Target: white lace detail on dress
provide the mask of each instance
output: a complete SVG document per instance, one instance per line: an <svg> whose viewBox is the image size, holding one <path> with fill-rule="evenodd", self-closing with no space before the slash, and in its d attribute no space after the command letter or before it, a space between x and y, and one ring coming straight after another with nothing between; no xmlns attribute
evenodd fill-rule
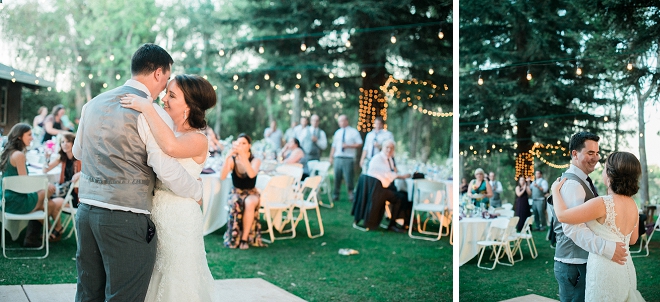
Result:
<svg viewBox="0 0 660 302"><path fill-rule="evenodd" d="M615 234L619 237L621 241L625 241L626 236L621 233L620 228L617 227L616 222L616 217L617 215L615 211L613 196L607 195L602 197L604 204L606 208L606 218L604 224L606 226Z"/></svg>

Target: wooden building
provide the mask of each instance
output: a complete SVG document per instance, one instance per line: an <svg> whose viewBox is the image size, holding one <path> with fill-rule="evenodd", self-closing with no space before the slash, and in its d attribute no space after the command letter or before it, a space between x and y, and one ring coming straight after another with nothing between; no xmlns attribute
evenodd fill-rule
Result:
<svg viewBox="0 0 660 302"><path fill-rule="evenodd" d="M47 81L32 74L12 68L12 67L0 64L0 132L5 136L15 124L19 123L22 110L22 89L25 88L35 90L42 88L54 88L56 83Z"/></svg>

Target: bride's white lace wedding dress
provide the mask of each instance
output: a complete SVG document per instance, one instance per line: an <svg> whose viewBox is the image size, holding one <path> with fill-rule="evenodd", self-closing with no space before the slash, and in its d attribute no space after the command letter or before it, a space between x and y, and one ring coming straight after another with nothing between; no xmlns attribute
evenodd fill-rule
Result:
<svg viewBox="0 0 660 302"><path fill-rule="evenodd" d="M644 300L637 289L637 281L635 268L629 253L625 265L620 265L612 261L594 253L590 253L588 258L587 267L585 301L628 301L635 302ZM604 223L602 224L595 220L586 223L589 228L597 235L606 240L618 242L624 242L628 247L632 233L624 236L617 227L615 223L616 213L614 209L614 203L612 195L603 196L604 203L606 207L606 218Z"/></svg>
<svg viewBox="0 0 660 302"><path fill-rule="evenodd" d="M151 217L156 227L157 237L157 245L156 260L145 301L212 301L213 279L207 263L203 237L203 216L200 207L195 200L178 196L164 186L161 181L157 181ZM177 160L192 176L199 177L203 167L190 158Z"/></svg>

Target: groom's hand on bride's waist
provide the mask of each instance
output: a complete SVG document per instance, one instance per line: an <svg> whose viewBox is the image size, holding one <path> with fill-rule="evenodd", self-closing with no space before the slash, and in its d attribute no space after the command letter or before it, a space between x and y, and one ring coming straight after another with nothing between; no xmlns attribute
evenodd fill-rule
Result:
<svg viewBox="0 0 660 302"><path fill-rule="evenodd" d="M625 265L627 255L628 255L625 243L621 242L616 242L616 246L614 254L611 260L621 265Z"/></svg>

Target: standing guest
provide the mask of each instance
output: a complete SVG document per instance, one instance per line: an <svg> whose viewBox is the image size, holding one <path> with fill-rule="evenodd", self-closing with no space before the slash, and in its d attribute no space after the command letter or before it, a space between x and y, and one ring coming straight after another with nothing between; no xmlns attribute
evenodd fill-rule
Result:
<svg viewBox="0 0 660 302"><path fill-rule="evenodd" d="M310 117L311 124L305 130L301 131L298 139L304 151L307 160L319 160L321 156L322 151L327 148L327 140L325 132L319 128L319 116L315 114Z"/></svg>
<svg viewBox="0 0 660 302"><path fill-rule="evenodd" d="M284 147L281 152L282 162L288 164L298 163L302 164L303 168L303 173L302 180L309 176L309 173L305 151L301 148L300 143L296 138L291 138Z"/></svg>
<svg viewBox="0 0 660 302"><path fill-rule="evenodd" d="M521 232L522 228L524 225L526 219L531 216L529 203L528 200L531 194L530 183L523 176L519 176L518 183L515 189L516 194L516 198L514 212L516 216L520 217L519 221L516 227L518 232Z"/></svg>
<svg viewBox="0 0 660 302"><path fill-rule="evenodd" d="M295 137L299 139L299 142L301 137L301 132L307 128L309 124L308 119L305 117L301 117L300 120L300 124L294 127L294 131Z"/></svg>
<svg viewBox="0 0 660 302"><path fill-rule="evenodd" d="M284 137L283 137L286 142L288 142L291 138L295 138L296 137L295 134L296 133L295 129L298 124L298 122L296 121L292 121L289 128L284 132Z"/></svg>
<svg viewBox="0 0 660 302"><path fill-rule="evenodd" d="M2 178L11 176L28 175L26 159L26 148L33 140L31 128L28 124L22 123L17 123L9 132L6 145L0 156L0 189L1 191ZM44 209L44 200L55 192L55 187L49 183L48 192L41 190L36 192L24 194L8 190L5 193L5 210L7 213L20 214L25 214ZM41 236L37 231L38 227L30 227L31 232L25 236L24 245L29 247L40 246ZM48 214L53 220L59 212L61 204L53 200L48 200ZM62 230L61 222L57 219L55 229Z"/></svg>
<svg viewBox="0 0 660 302"><path fill-rule="evenodd" d="M491 186L485 178L485 173L483 169L477 168L474 173L475 177L469 184L469 188L467 193L469 198L471 198L474 205L477 206L484 205L487 209L489 206L489 198L493 196Z"/></svg>
<svg viewBox="0 0 660 302"><path fill-rule="evenodd" d="M72 129L65 128L62 119L66 111L63 105L55 105L51 113L51 114L46 117L43 122L44 126L43 127L45 131L42 141L43 142L47 141L51 139L62 131L68 131Z"/></svg>
<svg viewBox="0 0 660 302"><path fill-rule="evenodd" d="M231 248L248 249L250 245L255 246L266 246L262 243L261 234L261 226L258 218L259 216L260 193L256 188L256 180L259 169L261 163L260 159L254 157L251 152L251 138L242 132L233 143L222 169L221 174L221 180L226 179L228 173L231 172L233 188L230 196L228 202L230 209L226 232L224 235L224 246Z"/></svg>
<svg viewBox="0 0 660 302"><path fill-rule="evenodd" d="M501 183L501 182L496 180L496 175L494 172L490 172L489 175L489 183L491 187L493 195L493 196L490 200L490 206L495 207L493 208L501 207L501 195L503 192L503 187Z"/></svg>
<svg viewBox="0 0 660 302"><path fill-rule="evenodd" d="M58 165L61 165L61 170L59 184L62 185L68 182L70 184L77 182L80 177L81 165L81 161L74 157L72 148L75 141L75 134L67 132L63 134L60 144L59 157L51 162L43 168L43 172L46 173ZM72 203L73 207L77 208L79 200L78 197L78 190L76 187L71 194L73 198ZM61 230L55 229L54 228L53 233L56 237L60 237ZM62 197L53 198L53 201L57 201L63 204L64 200ZM63 189L68 188L65 185Z"/></svg>
<svg viewBox="0 0 660 302"><path fill-rule="evenodd" d="M360 165L364 174L367 170L369 160L379 152L381 151L381 147L383 142L390 140L394 141L394 137L390 131L384 129L384 123L383 118L379 116L375 118L373 125L373 130L366 135L359 165Z"/></svg>
<svg viewBox="0 0 660 302"><path fill-rule="evenodd" d="M409 227L410 217L410 212L412 209L412 203L407 200L407 192L397 191L394 182L395 179L405 179L412 176L409 174L399 174L394 160L395 144L393 140L387 140L382 143L382 151L376 154L369 163L367 175L378 179L384 189L381 196L384 197L380 200L372 200L372 204L382 201L382 205L375 205L383 208L386 200L390 202L391 212L391 218L388 226L388 230L396 232L402 232ZM399 218L403 218L404 222L403 229L397 228L396 221Z"/></svg>
<svg viewBox="0 0 660 302"><path fill-rule="evenodd" d="M346 115L340 115L337 120L340 128L335 133L333 137L333 141L330 154L330 163L334 165L334 183L333 200L338 201L343 176L346 182L349 200L353 201L354 173L354 163L357 151L361 147L363 142L359 132L354 128L350 127Z"/></svg>
<svg viewBox="0 0 660 302"><path fill-rule="evenodd" d="M272 145L276 152L278 152L281 150L283 143L282 144L283 138L283 134L281 130L277 128L277 122L274 120L270 122L270 127L266 128L264 131L264 138Z"/></svg>
<svg viewBox="0 0 660 302"><path fill-rule="evenodd" d="M48 114L48 110L46 106L41 106L38 111L38 115L34 117L33 122L32 128L33 130L33 134L37 140L37 141L41 142L42 141L44 132L43 127L43 123L45 119Z"/></svg>
<svg viewBox="0 0 660 302"><path fill-rule="evenodd" d="M536 226L535 230L544 231L546 224L545 201L545 195L548 191L549 188L548 183L544 178L543 180L543 175L541 171L535 171L535 178L530 187L531 191L532 203L532 210L534 217Z"/></svg>

